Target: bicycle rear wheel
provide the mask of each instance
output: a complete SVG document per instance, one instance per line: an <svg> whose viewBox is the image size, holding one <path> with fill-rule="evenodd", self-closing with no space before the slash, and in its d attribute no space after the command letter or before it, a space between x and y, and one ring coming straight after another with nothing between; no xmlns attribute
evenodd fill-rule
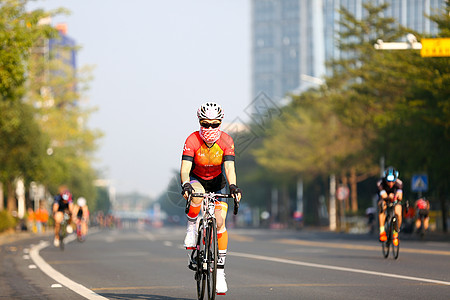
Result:
<svg viewBox="0 0 450 300"><path fill-rule="evenodd" d="M197 283L197 291L198 299L201 300L204 298L204 294L206 285L206 275L203 271L203 261L205 250L205 229L202 220L200 220L198 231L197 244L197 255L196 259L197 269L195 275L195 279Z"/></svg>
<svg viewBox="0 0 450 300"><path fill-rule="evenodd" d="M215 300L216 290L217 269L218 253L218 244L217 233L216 220L212 219L208 228L207 239L208 262L208 266L206 274L208 295L208 300Z"/></svg>

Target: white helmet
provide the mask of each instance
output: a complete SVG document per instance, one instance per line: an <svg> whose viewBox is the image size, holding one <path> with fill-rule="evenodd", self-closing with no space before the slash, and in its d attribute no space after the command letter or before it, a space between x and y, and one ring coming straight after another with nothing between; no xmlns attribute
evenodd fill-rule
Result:
<svg viewBox="0 0 450 300"><path fill-rule="evenodd" d="M208 119L212 120L217 119L221 120L224 118L224 114L222 109L220 105L216 103L212 102L207 102L203 104L202 104L198 110L197 115L199 119Z"/></svg>
<svg viewBox="0 0 450 300"><path fill-rule="evenodd" d="M79 197L77 200L77 205L81 207L86 205L86 199L83 197Z"/></svg>

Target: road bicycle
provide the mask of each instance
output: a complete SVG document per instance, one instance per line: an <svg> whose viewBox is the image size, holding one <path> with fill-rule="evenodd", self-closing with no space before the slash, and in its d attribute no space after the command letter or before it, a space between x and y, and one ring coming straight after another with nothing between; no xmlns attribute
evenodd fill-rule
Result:
<svg viewBox="0 0 450 300"><path fill-rule="evenodd" d="M60 225L59 234L59 245L61 250L64 250L64 239L67 235L67 227L69 223L70 217L68 213L66 212L64 212L63 219Z"/></svg>
<svg viewBox="0 0 450 300"><path fill-rule="evenodd" d="M79 218L77 218L76 225L76 233L78 242L84 242L85 240L85 236L86 235L82 234L82 220Z"/></svg>
<svg viewBox="0 0 450 300"><path fill-rule="evenodd" d="M216 293L217 262L218 260L218 248L217 227L215 215L215 205L219 198L232 198L231 194L205 193L194 193L189 196L185 209L186 215L189 211L191 197L203 197L202 208L202 218L199 218L198 225L198 231L197 242L190 255L189 268L195 272L194 278L196 279L198 300L202 300L207 292L207 299L211 300L215 299ZM235 199L233 212L236 216L240 204Z"/></svg>
<svg viewBox="0 0 450 300"><path fill-rule="evenodd" d="M398 202L396 200L392 202L388 202L387 205L386 212L385 227L387 238L386 242L382 242L382 250L384 258L387 258L389 255L389 249L392 245L392 253L395 259L397 259L399 254L400 242L398 239L398 246L394 246L393 239L394 231L395 229L399 230L398 226L398 222L397 218L395 214L395 206Z"/></svg>

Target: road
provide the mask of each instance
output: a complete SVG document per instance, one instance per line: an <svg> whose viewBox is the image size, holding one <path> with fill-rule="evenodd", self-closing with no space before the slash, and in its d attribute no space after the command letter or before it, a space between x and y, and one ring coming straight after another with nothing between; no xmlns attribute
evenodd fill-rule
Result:
<svg viewBox="0 0 450 300"><path fill-rule="evenodd" d="M229 291L226 296L219 296L218 299L363 299L372 298L395 299L450 299L450 241L423 241L406 238L402 239L399 260L382 258L380 245L373 236L340 234L330 232L250 229L229 229L229 252L227 257L226 272ZM105 230L93 232L85 243L70 242L63 251L50 245L50 237L44 236L18 241L0 246L0 298L9 299L165 299L196 299L193 272L187 268L187 251L180 246L184 237L184 228Z"/></svg>

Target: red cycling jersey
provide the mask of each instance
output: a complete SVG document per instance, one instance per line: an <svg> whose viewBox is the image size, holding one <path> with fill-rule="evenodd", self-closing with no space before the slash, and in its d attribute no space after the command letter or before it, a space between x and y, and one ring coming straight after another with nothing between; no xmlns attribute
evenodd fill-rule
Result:
<svg viewBox="0 0 450 300"><path fill-rule="evenodd" d="M225 161L234 161L235 157L233 138L223 131L220 137L211 147L207 146L200 136L198 130L189 136L186 140L183 151L182 159L193 162L193 166L191 170L192 173L202 179L206 180L210 180L218 176L222 173L222 166Z"/></svg>

